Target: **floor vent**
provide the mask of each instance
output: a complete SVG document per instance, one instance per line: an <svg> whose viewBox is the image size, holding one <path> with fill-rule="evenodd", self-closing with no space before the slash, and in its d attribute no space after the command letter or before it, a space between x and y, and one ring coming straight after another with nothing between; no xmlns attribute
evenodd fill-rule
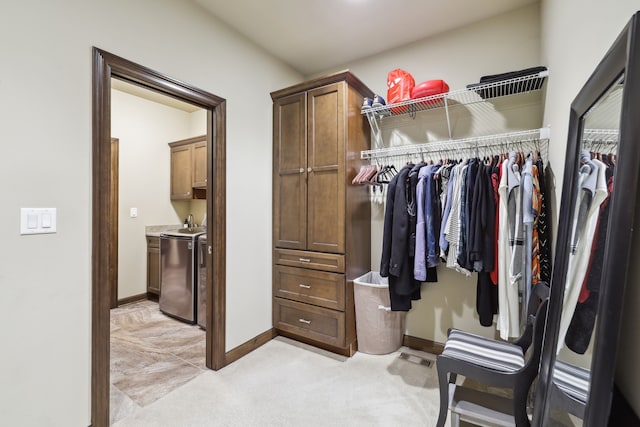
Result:
<svg viewBox="0 0 640 427"><path fill-rule="evenodd" d="M399 356L399 358L407 361L413 363L421 365L428 367L432 367L434 363L434 360L431 360L427 358L419 356L415 354L405 352L401 352Z"/></svg>

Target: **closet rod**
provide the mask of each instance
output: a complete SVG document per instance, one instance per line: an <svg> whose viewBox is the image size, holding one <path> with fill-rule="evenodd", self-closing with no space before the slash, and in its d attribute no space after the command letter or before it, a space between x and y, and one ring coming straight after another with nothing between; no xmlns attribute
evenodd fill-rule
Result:
<svg viewBox="0 0 640 427"><path fill-rule="evenodd" d="M618 142L619 133L619 129L584 129L583 134L583 142L595 142L614 143L614 144Z"/></svg>
<svg viewBox="0 0 640 427"><path fill-rule="evenodd" d="M615 154L617 150L619 134L619 130L615 129L584 129L582 141L582 149L605 154Z"/></svg>
<svg viewBox="0 0 640 427"><path fill-rule="evenodd" d="M506 150L510 149L507 145L518 143L516 144L521 144L529 142L548 141L550 132L549 127L493 135L453 140L432 142L395 147L390 147L378 149L361 151L361 160L371 160L384 159L393 157L412 156L419 156L430 153L455 151L464 150L474 150L477 152L481 149L504 146Z"/></svg>

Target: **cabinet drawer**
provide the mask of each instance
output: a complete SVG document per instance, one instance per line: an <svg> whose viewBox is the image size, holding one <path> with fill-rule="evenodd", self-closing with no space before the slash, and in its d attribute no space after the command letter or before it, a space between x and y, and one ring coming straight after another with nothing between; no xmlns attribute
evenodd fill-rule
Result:
<svg viewBox="0 0 640 427"><path fill-rule="evenodd" d="M345 300L344 274L325 272L299 268L276 265L274 268L274 296L285 298L338 310L344 310Z"/></svg>
<svg viewBox="0 0 640 427"><path fill-rule="evenodd" d="M275 264L306 268L339 273L344 273L345 267L345 262L344 255L340 255L325 253L283 249L276 249L274 258Z"/></svg>
<svg viewBox="0 0 640 427"><path fill-rule="evenodd" d="M160 246L160 237L148 236L146 237L147 241L147 245L148 247L159 248Z"/></svg>
<svg viewBox="0 0 640 427"><path fill-rule="evenodd" d="M314 306L279 298L274 298L273 317L274 315L274 327L290 333L292 333L334 346L341 347L345 347L345 317L344 313L324 308Z"/></svg>

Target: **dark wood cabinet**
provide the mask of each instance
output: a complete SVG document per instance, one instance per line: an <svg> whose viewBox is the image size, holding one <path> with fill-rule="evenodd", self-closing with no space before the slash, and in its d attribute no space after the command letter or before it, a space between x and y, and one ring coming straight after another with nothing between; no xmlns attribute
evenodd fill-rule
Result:
<svg viewBox="0 0 640 427"><path fill-rule="evenodd" d="M159 298L161 292L160 283L160 270L161 266L160 243L160 237L147 236L147 294L150 296L156 296Z"/></svg>
<svg viewBox="0 0 640 427"><path fill-rule="evenodd" d="M207 174L207 146L206 135L177 141L169 143L171 154L171 173L170 196L171 200L182 200L206 197Z"/></svg>
<svg viewBox="0 0 640 427"><path fill-rule="evenodd" d="M197 142L192 145L192 154L193 158L192 163L192 188L206 188L207 184L207 142L206 141Z"/></svg>
<svg viewBox="0 0 640 427"><path fill-rule="evenodd" d="M370 266L370 209L367 188L349 183L361 167L360 151L370 148L370 127L360 112L363 96L372 97L371 91L350 72L343 72L304 83L272 93L274 120L273 185L274 303L274 327L282 334L350 356L356 350L355 319L353 304L353 279L367 272Z"/></svg>

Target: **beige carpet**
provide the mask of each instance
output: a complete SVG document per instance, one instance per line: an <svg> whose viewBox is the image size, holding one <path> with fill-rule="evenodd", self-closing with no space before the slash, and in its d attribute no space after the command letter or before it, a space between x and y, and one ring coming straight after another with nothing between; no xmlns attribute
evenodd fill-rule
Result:
<svg viewBox="0 0 640 427"><path fill-rule="evenodd" d="M398 426L435 426L439 403L437 374L434 366L428 367L420 363L420 357L401 358L401 351L428 357L432 356L404 348L392 354L380 356L357 353L351 358L344 358L282 337L278 337L219 372L207 371L147 406L138 408L130 415L114 424L115 427L174 426Z"/></svg>

